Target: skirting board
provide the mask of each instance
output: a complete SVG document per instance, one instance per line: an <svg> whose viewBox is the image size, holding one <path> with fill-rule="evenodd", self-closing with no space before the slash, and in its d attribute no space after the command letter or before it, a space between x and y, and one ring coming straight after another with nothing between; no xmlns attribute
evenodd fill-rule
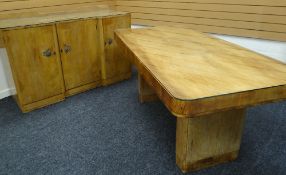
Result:
<svg viewBox="0 0 286 175"><path fill-rule="evenodd" d="M6 97L8 97L12 95L16 94L16 92L15 88L11 88L13 89L5 89L0 91L0 99L2 99Z"/></svg>

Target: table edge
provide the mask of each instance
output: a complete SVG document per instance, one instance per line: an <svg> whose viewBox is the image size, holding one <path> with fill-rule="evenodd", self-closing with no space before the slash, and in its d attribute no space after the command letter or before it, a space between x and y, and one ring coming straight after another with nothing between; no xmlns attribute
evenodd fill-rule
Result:
<svg viewBox="0 0 286 175"><path fill-rule="evenodd" d="M161 83L161 82L154 77L152 73L138 58L124 42L119 31L124 30L132 30L130 29L121 29L116 31L115 32L115 40L121 49L124 54L129 60L133 64L137 67L139 73L143 76L145 80L148 84L155 92L159 98L173 115L177 117L194 117L208 114L227 110L247 107L267 103L279 101L286 99L286 84L258 89L253 89L251 90L219 95L215 96L187 100L174 97ZM217 104L216 100L221 101ZM232 100L234 102L227 103ZM246 98L249 100L242 100Z"/></svg>

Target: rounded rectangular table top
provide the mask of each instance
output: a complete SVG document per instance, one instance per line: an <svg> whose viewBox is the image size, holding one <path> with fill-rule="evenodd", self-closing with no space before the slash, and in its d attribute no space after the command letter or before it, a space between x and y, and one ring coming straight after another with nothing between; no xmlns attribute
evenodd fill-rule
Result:
<svg viewBox="0 0 286 175"><path fill-rule="evenodd" d="M286 65L280 62L225 41L210 36L190 29L167 27L152 27L152 28L120 30L116 31L116 38L119 45L126 49L133 63L142 68L139 72L148 80L150 84L157 84L160 86L154 85L154 88L162 88L156 92L163 99L173 100L172 105L176 102L177 108L181 108L179 113L183 115L191 115L195 111L194 107L206 107L207 109L198 111L198 113L211 112L214 110L223 109L231 107L238 107L257 104L286 98ZM222 103L219 108L213 107L218 105L215 103ZM187 105L192 102L192 106Z"/></svg>

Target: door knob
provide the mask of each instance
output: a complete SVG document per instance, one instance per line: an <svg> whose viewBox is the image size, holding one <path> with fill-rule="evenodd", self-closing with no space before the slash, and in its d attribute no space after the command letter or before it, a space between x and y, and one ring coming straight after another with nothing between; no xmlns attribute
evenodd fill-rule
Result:
<svg viewBox="0 0 286 175"><path fill-rule="evenodd" d="M51 49L48 49L43 52L43 56L47 57L51 57L52 56L52 52Z"/></svg>
<svg viewBox="0 0 286 175"><path fill-rule="evenodd" d="M113 41L110 37L105 43L106 46L107 44L110 45L114 42Z"/></svg>

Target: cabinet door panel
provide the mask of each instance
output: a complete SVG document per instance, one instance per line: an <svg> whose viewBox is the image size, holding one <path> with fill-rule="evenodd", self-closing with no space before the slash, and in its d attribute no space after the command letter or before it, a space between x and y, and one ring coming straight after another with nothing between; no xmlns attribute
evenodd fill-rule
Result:
<svg viewBox="0 0 286 175"><path fill-rule="evenodd" d="M18 98L21 105L25 105L58 95L64 93L64 89L63 78L61 68L61 64L59 56L57 40L56 29L54 25L48 25L50 26L35 27L23 29L17 29L3 32L6 46L12 70L17 92Z"/></svg>
<svg viewBox="0 0 286 175"><path fill-rule="evenodd" d="M115 41L114 40L114 30L122 28L130 28L131 26L131 21L129 13L128 15L115 17L106 18L102 19L103 30L104 40L105 65L105 77L102 77L106 79L115 77L121 74L125 74L131 71L131 66L127 59L123 58L117 45Z"/></svg>
<svg viewBox="0 0 286 175"><path fill-rule="evenodd" d="M57 28L60 48L61 48L61 57L65 82L66 90L68 90L91 83L101 80L101 66L98 48L97 20L86 20L73 22L69 22L57 24Z"/></svg>

